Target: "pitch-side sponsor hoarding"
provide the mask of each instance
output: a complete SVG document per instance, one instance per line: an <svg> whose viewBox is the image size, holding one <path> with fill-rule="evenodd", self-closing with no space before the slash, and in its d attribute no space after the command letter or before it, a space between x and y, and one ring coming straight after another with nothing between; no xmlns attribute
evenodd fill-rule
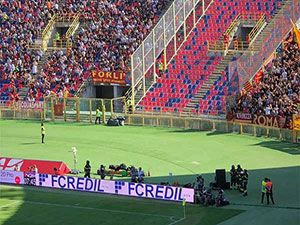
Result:
<svg viewBox="0 0 300 225"><path fill-rule="evenodd" d="M19 184L24 184L24 176L26 180L25 184L29 185L33 185L43 187L63 189L83 191L102 193L121 195L136 197L165 200L174 201L181 201L186 198L186 202L194 203L194 189L178 187L158 185L141 183L136 183L119 181L107 180L85 178L81 177L65 176L45 174L30 174L26 172L4 171L2 169L1 174L3 171L3 180L2 178L2 174L0 182L7 183L17 183L15 179L19 176L20 181Z"/></svg>

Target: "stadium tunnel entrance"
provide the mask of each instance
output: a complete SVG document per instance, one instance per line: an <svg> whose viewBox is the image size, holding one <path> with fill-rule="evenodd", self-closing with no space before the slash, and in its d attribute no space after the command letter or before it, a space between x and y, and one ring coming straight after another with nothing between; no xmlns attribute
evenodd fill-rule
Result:
<svg viewBox="0 0 300 225"><path fill-rule="evenodd" d="M94 86L95 92L95 96L92 97L101 98L110 99L124 96L126 91L129 89L129 86L125 86L107 85L96 85L98 86Z"/></svg>

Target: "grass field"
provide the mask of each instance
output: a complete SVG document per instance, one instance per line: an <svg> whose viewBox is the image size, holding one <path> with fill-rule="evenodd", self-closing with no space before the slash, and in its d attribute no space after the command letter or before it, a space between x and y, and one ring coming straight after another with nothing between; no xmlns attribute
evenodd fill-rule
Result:
<svg viewBox="0 0 300 225"><path fill-rule="evenodd" d="M86 160L90 160L94 173L100 164L106 165L124 163L128 165L142 166L145 171L151 169L151 177L146 177L146 182L157 183L164 181L172 182L177 181L181 184L194 181L196 174L203 174L206 186L213 180L215 169L230 168L232 164L240 164L249 170L249 197L242 197L237 191L226 191L225 194L232 205L222 208L211 207L207 208L196 205L187 205L187 217L183 219L182 206L178 203L96 194L28 187L24 188L4 185L0 185L0 224L70 224L74 225L115 224L155 224L159 225L176 224L199 224L204 225L224 224L266 224L272 220L272 224L298 225L300 221L300 189L299 185L300 169L300 145L269 139L238 135L165 128L141 127L108 127L100 125L69 123L46 123L46 144L40 144L40 126L39 122L0 120L0 156L33 159L41 159L65 161L69 167L73 169L73 158L71 149L74 145L78 151L79 168L82 169ZM274 196L276 204L271 206L260 205L260 188L261 180L265 177L270 177L274 184ZM170 178L169 173L174 174Z"/></svg>

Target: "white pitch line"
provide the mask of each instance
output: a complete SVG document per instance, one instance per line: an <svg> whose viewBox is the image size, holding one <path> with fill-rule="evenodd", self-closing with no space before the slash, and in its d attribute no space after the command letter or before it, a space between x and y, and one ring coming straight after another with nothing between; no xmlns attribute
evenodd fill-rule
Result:
<svg viewBox="0 0 300 225"><path fill-rule="evenodd" d="M173 225L178 223L184 220L186 218L182 218L178 220L170 223L167 225Z"/></svg>
<svg viewBox="0 0 300 225"><path fill-rule="evenodd" d="M95 210L99 211L116 213L131 214L136 215L149 216L165 218L169 218L172 222L167 225L173 225L178 223L184 220L186 218L182 218L178 220L174 221L174 217L172 216L161 215L153 214L142 213L126 211L116 210L103 209L90 207L76 206L71 205L67 205L52 203L39 202L31 201L12 200L11 200L8 201L12 201L14 202L1 206L0 207L1 208L7 207L21 202L26 203L43 205L54 206L72 208L82 209L91 210Z"/></svg>
<svg viewBox="0 0 300 225"><path fill-rule="evenodd" d="M75 208L79 209L94 210L106 212L116 213L131 214L135 215L150 216L165 218L167 218L171 219L171 216L161 215L154 214L142 213L126 211L117 210L103 209L90 207L78 206L72 205L68 205L52 203L39 202L31 201L24 201L24 203L38 204L41 205L56 206L60 207Z"/></svg>
<svg viewBox="0 0 300 225"><path fill-rule="evenodd" d="M3 208L8 207L22 201L18 200L8 200L10 201L14 201L14 202L4 205L0 206L0 208Z"/></svg>

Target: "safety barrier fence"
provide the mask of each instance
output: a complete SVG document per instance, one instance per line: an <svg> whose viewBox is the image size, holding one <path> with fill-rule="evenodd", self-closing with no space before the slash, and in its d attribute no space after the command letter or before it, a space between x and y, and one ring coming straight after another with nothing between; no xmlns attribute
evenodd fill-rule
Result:
<svg viewBox="0 0 300 225"><path fill-rule="evenodd" d="M215 52L224 52L226 51L232 53L242 53L245 51L255 52L254 51L254 45L250 45L249 42L242 41L238 41L234 40L234 41L228 44L223 41L215 41L213 42L207 41L208 51Z"/></svg>
<svg viewBox="0 0 300 225"><path fill-rule="evenodd" d="M49 32L52 28L55 23L57 15L55 14L54 14L51 19L42 33L42 37L43 39L48 38L49 38Z"/></svg>
<svg viewBox="0 0 300 225"><path fill-rule="evenodd" d="M266 27L271 32L266 32L262 37L263 43L254 43L257 44L256 50L257 48L258 52L245 51L241 57L236 61L230 63L229 65L230 75L237 71L239 76L239 86L243 87L244 83L248 81L255 73L259 71L263 62L272 54L277 47L282 41L291 28L291 24L290 20L297 21L299 17L300 13L300 0L288 0Z"/></svg>
<svg viewBox="0 0 300 225"><path fill-rule="evenodd" d="M153 126L161 127L180 128L194 130L210 131L214 132L229 133L235 133L260 137L260 136L272 138L297 143L295 142L300 142L300 131L291 130L259 125L239 123L223 120L219 120L205 119L190 117L167 115L162 115L140 114L126 114L126 119L125 123L128 125Z"/></svg>
<svg viewBox="0 0 300 225"><path fill-rule="evenodd" d="M54 25L57 18L57 14L54 14L46 26L41 35L36 38L32 44L31 42L28 46L28 48L33 49L46 51L48 46L48 43L50 39L52 30Z"/></svg>
<svg viewBox="0 0 300 225"><path fill-rule="evenodd" d="M73 22L78 15L77 13L63 13L65 14L59 13L61 14L57 14L56 19L55 21L57 22L66 23Z"/></svg>
<svg viewBox="0 0 300 225"><path fill-rule="evenodd" d="M67 39L71 37L72 36L74 31L75 31L79 24L80 14L79 12L75 17L72 23L66 33L66 37Z"/></svg>
<svg viewBox="0 0 300 225"><path fill-rule="evenodd" d="M249 42L251 42L256 36L260 31L266 22L265 18L265 14L261 15L261 16L255 25L252 29L249 34Z"/></svg>
<svg viewBox="0 0 300 225"><path fill-rule="evenodd" d="M236 17L224 33L224 37L223 36L217 41L208 41L208 51L215 52L220 52L225 53L229 52L234 53L242 53L246 51L254 52L254 45L252 45L255 38L266 23L265 14L259 13L252 13L250 14L238 14ZM243 41L238 39L233 40L236 32L240 26L245 25L251 25L253 24L254 26L248 35L247 41ZM224 38L227 35L228 40L226 42Z"/></svg>
<svg viewBox="0 0 300 225"><path fill-rule="evenodd" d="M126 99L131 99L133 104L136 105L141 98L135 100L135 94L140 90L144 96L152 84L156 82L156 65L159 60L163 61L164 70L165 69L187 38L210 5L215 0L174 0L174 1L156 25L142 43L131 56L131 78L132 76L131 89L126 94Z"/></svg>
<svg viewBox="0 0 300 225"><path fill-rule="evenodd" d="M53 48L55 49L59 49L63 48L70 49L72 48L72 41L69 37L69 39L53 39Z"/></svg>
<svg viewBox="0 0 300 225"><path fill-rule="evenodd" d="M40 120L65 121L90 122L94 122L96 114L96 110L99 109L100 110L102 122L106 121L107 117L118 115L124 115L127 108L125 100L125 97L114 98L112 99L88 98L76 98L78 97L70 98L44 97L44 102L13 102L8 106L4 104L0 105L0 119L17 119Z"/></svg>

